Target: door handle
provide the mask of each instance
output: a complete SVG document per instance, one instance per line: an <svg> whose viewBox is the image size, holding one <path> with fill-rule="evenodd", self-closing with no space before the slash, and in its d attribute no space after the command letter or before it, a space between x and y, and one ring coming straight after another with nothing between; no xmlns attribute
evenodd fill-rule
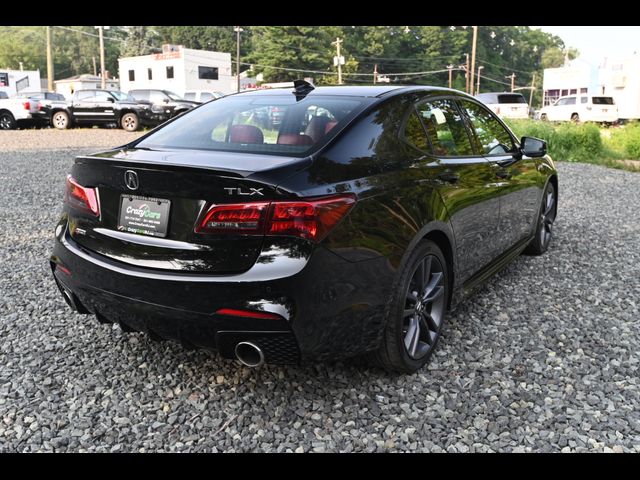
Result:
<svg viewBox="0 0 640 480"><path fill-rule="evenodd" d="M437 175L437 178L442 181L447 183L454 184L458 182L460 177L458 173L452 172L446 172L446 171Z"/></svg>
<svg viewBox="0 0 640 480"><path fill-rule="evenodd" d="M496 172L496 177L507 180L511 178L513 174L512 173L510 170L505 169L501 169L497 171Z"/></svg>

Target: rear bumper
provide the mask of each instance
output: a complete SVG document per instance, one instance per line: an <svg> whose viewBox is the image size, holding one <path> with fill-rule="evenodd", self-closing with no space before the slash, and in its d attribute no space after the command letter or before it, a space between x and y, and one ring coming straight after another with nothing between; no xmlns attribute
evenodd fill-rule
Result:
<svg viewBox="0 0 640 480"><path fill-rule="evenodd" d="M324 247L316 247L300 269L300 263L291 270L283 263L256 265L245 274L205 276L160 272L156 270L138 268L106 258L83 248L68 236L64 221L58 228L51 264L54 277L61 291L66 291L79 313L93 313L100 321L118 323L126 330L146 332L155 338L177 340L186 346L220 351L225 358L235 358L234 348L241 341L252 341L262 349L267 363L293 363L313 359L334 359L356 355L377 348L382 332L385 307L394 272L385 258L350 263ZM229 308L264 311L281 315L279 320L234 317L214 313L223 308ZM262 270L257 274L250 276L254 269Z"/></svg>

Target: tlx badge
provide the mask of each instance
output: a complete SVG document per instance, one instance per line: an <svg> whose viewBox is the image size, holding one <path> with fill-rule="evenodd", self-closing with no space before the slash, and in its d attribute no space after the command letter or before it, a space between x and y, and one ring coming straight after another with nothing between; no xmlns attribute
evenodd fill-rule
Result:
<svg viewBox="0 0 640 480"><path fill-rule="evenodd" d="M224 191L225 189L229 195L234 195L234 194L247 196L258 195L263 196L264 194L262 192L263 188L249 188L250 191L246 191L239 187L224 187Z"/></svg>

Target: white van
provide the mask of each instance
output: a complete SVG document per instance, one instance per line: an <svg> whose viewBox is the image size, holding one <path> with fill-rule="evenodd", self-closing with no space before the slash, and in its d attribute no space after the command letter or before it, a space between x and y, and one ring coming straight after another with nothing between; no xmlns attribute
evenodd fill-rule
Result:
<svg viewBox="0 0 640 480"><path fill-rule="evenodd" d="M186 100L192 101L200 103L204 103L224 96L224 94L220 92L200 90L189 90L184 93L183 98Z"/></svg>
<svg viewBox="0 0 640 480"><path fill-rule="evenodd" d="M527 102L523 95L519 93L505 92L489 92L479 94L475 97L483 103L501 118L522 119L529 118L529 107Z"/></svg>
<svg viewBox="0 0 640 480"><path fill-rule="evenodd" d="M576 122L585 121L612 123L618 121L618 110L613 98L608 96L570 95L561 97L552 105L546 106L540 110L540 119L544 121L572 121Z"/></svg>

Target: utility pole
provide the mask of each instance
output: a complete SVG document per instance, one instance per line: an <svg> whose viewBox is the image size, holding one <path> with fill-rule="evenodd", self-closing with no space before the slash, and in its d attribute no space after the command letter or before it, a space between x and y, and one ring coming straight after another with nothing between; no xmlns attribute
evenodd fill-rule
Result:
<svg viewBox="0 0 640 480"><path fill-rule="evenodd" d="M240 33L244 30L240 26L236 26L234 29L235 32L237 32L236 41L236 65L237 87L237 92L240 92L240 87L241 83L240 78Z"/></svg>
<svg viewBox="0 0 640 480"><path fill-rule="evenodd" d="M104 40L103 31L110 28L107 26L97 26L93 28L98 29L99 33L100 58L100 64L101 88L106 89L105 61Z"/></svg>
<svg viewBox="0 0 640 480"><path fill-rule="evenodd" d="M481 70L485 68L482 65L478 67L477 80L476 92L475 93L476 95L480 93L480 86L481 74Z"/></svg>
<svg viewBox="0 0 640 480"><path fill-rule="evenodd" d="M377 64L374 64L373 80L374 86L377 82L378 73L377 68Z"/></svg>
<svg viewBox="0 0 640 480"><path fill-rule="evenodd" d="M46 44L47 66L47 70L48 90L53 91L54 72L54 68L52 52L52 44L51 27L47 25L46 30L46 38L47 46Z"/></svg>
<svg viewBox="0 0 640 480"><path fill-rule="evenodd" d="M341 85L343 84L342 79L342 59L340 51L340 47L343 40L341 38L337 37L335 42L332 42L332 45L336 45L336 60L333 62L337 65L338 73L338 84Z"/></svg>
<svg viewBox="0 0 640 480"><path fill-rule="evenodd" d="M471 65L470 74L471 74L469 87L470 89L470 94L472 95L474 94L473 90L474 84L474 76L476 56L477 37L478 33L478 26L472 26L473 32L472 46Z"/></svg>
<svg viewBox="0 0 640 480"><path fill-rule="evenodd" d="M96 58L94 55L92 58L93 64L93 68L94 76L97 76L97 69L96 62Z"/></svg>
<svg viewBox="0 0 640 480"><path fill-rule="evenodd" d="M533 73L531 88L530 92L529 107L530 109L532 106L532 100L535 89L535 86L536 72Z"/></svg>
<svg viewBox="0 0 640 480"><path fill-rule="evenodd" d="M465 77L466 84L465 87L465 92L468 93L470 92L469 85L469 74L470 58L468 53L465 54L466 58Z"/></svg>
<svg viewBox="0 0 640 480"><path fill-rule="evenodd" d="M448 72L448 87L451 88L452 88L452 69L455 67L451 64L447 66Z"/></svg>
<svg viewBox="0 0 640 480"><path fill-rule="evenodd" d="M511 80L511 92L513 92L515 88L515 80L516 76L515 73L512 73L511 75L504 77Z"/></svg>

